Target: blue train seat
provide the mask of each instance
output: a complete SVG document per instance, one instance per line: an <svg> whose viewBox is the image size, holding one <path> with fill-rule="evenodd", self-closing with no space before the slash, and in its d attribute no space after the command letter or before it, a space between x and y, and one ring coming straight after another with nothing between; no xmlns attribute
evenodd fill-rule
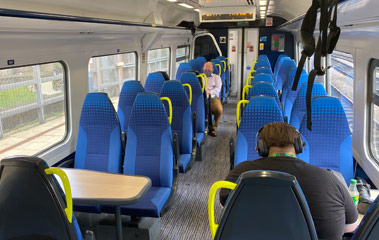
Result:
<svg viewBox="0 0 379 240"><path fill-rule="evenodd" d="M162 97L167 97L171 99L173 113L171 126L173 133L178 133L179 150L180 154L179 159L179 172L185 173L187 169L191 166L192 156L192 141L193 137L192 120L192 113L191 108L187 94L180 81L172 80L166 82L163 86L160 95Z"/></svg>
<svg viewBox="0 0 379 240"><path fill-rule="evenodd" d="M260 59L262 60L258 60L256 64L254 66L255 70L259 68L271 68L271 65L268 59Z"/></svg>
<svg viewBox="0 0 379 240"><path fill-rule="evenodd" d="M66 201L66 197L71 199L71 194L66 196L60 188L54 175L45 170L52 171L57 169L49 169L47 165L43 160L36 157L23 157L4 158L0 163L0 239L83 239L83 238L71 206ZM64 208L68 209L67 214Z"/></svg>
<svg viewBox="0 0 379 240"><path fill-rule="evenodd" d="M117 112L120 123L121 129L121 131L126 132L127 132L130 113L135 99L138 93L143 92L145 91L143 87L139 81L125 81L121 90L118 105L118 110Z"/></svg>
<svg viewBox="0 0 379 240"><path fill-rule="evenodd" d="M274 97L280 109L281 109L281 106L277 92L274 87L272 83L266 82L255 82L249 92L247 98L247 100L254 96L259 96L261 95Z"/></svg>
<svg viewBox="0 0 379 240"><path fill-rule="evenodd" d="M283 85L287 79L289 73L292 68L296 68L296 64L294 60L292 59L284 59L282 63L279 68L277 77L275 80L276 89L278 90L282 90Z"/></svg>
<svg viewBox="0 0 379 240"><path fill-rule="evenodd" d="M287 98L287 94L290 90L291 91L294 80L295 75L297 68L292 68L288 74L287 77L286 81L283 84L282 92L281 97L281 101L283 104L284 107L285 103L285 102ZM301 75L304 74L308 75L307 74L304 68L301 73Z"/></svg>
<svg viewBox="0 0 379 240"><path fill-rule="evenodd" d="M255 75L253 81L252 79L252 84L254 84L256 82L268 82L273 84L274 82L273 78L271 74L266 74L263 73Z"/></svg>
<svg viewBox="0 0 379 240"><path fill-rule="evenodd" d="M351 134L347 119L343 107L338 98L326 96L312 98L311 114L312 118L312 131L307 130L307 116L305 115L299 129L307 146L305 150L298 157L306 162L319 167L336 171L341 172L347 183L353 178L353 160Z"/></svg>
<svg viewBox="0 0 379 240"><path fill-rule="evenodd" d="M290 117L293 105L294 102L297 96L299 90L301 85L308 82L308 74L301 74L300 77L296 91L289 90L286 95L286 99L283 105L283 113L285 117L287 117L288 122L290 122Z"/></svg>
<svg viewBox="0 0 379 240"><path fill-rule="evenodd" d="M226 90L228 96L230 93L230 73L228 64L228 60L224 57L222 56L221 56L217 57L217 58L225 62L225 74Z"/></svg>
<svg viewBox="0 0 379 240"><path fill-rule="evenodd" d="M197 145L199 148L204 138L205 130L205 109L204 98L200 83L195 73L190 73L188 72L181 75L181 81L184 85L186 83L191 85L192 91L192 102L191 106L192 112L196 112L196 119ZM189 89L185 88L187 93L188 95L188 90Z"/></svg>
<svg viewBox="0 0 379 240"><path fill-rule="evenodd" d="M220 60L216 59L212 59L211 62L214 63L214 73L219 75L221 79L222 83L222 85L219 97L222 103L226 102L225 101L226 95L226 88L225 77L225 73L223 69L223 64ZM220 66L220 70L219 68L218 66Z"/></svg>
<svg viewBox="0 0 379 240"><path fill-rule="evenodd" d="M124 163L124 174L147 176L152 180L152 186L140 202L130 205L121 207L121 213L125 215L151 217L160 217L163 209L167 206L166 204L172 191L173 183L173 159L172 134L170 124L164 106L156 93L141 93L137 95L131 111L127 136L128 140L127 142ZM115 211L111 206L110 212Z"/></svg>
<svg viewBox="0 0 379 240"><path fill-rule="evenodd" d="M197 59L201 68L201 72L200 70L201 73L203 71L203 67L206 62L207 62L206 58L201 56L202 57L198 57L195 59Z"/></svg>
<svg viewBox="0 0 379 240"><path fill-rule="evenodd" d="M233 189L225 206L219 222L219 226L215 226L213 212L209 213L210 219L210 224L212 236L218 240L247 239L283 239L283 238L295 240L318 240L312 217L307 203L300 186L294 176L286 173L274 171L249 171L241 174L237 184L228 182L228 188ZM209 201L210 205L209 209L213 210L215 204L211 201L218 187L217 185L213 185L210 192ZM224 182L216 182L223 187Z"/></svg>
<svg viewBox="0 0 379 240"><path fill-rule="evenodd" d="M261 158L258 154L255 149L256 141L256 135L259 129L265 125L272 122L283 122L283 118L282 113L274 97L266 96L256 96L251 98L246 106L243 111L243 116L242 116L240 125L238 129L236 141L236 147L234 159L234 166L235 166L244 161L251 160L255 160Z"/></svg>
<svg viewBox="0 0 379 240"><path fill-rule="evenodd" d="M352 240L376 240L379 235L379 196L377 196L377 197L365 214L365 215L360 224L356 230L352 238Z"/></svg>
<svg viewBox="0 0 379 240"><path fill-rule="evenodd" d="M256 69L254 73L253 72L253 76L255 76L259 74L271 74L271 75L273 74L271 68L263 67Z"/></svg>
<svg viewBox="0 0 379 240"><path fill-rule="evenodd" d="M146 92L148 92L159 93L165 80L162 74L158 72L153 72L155 73L149 73L146 80L144 88Z"/></svg>
<svg viewBox="0 0 379 240"><path fill-rule="evenodd" d="M192 70L196 71L200 73L201 71L201 67L199 62L197 61L199 60L194 59L190 59L188 63L189 63L192 69Z"/></svg>
<svg viewBox="0 0 379 240"><path fill-rule="evenodd" d="M258 56L258 60L261 59L268 59L268 56L264 54L262 54Z"/></svg>
<svg viewBox="0 0 379 240"><path fill-rule="evenodd" d="M307 83L303 83L303 84L300 89L299 88L298 94L294 102L289 120L290 124L297 129L299 129L302 121L306 113L306 101ZM314 85L312 91L312 98L316 97L317 96L325 96L327 95L326 91L324 87L321 83L314 83Z"/></svg>
<svg viewBox="0 0 379 240"><path fill-rule="evenodd" d="M280 55L277 60L276 65L275 63L274 74L274 81L275 79L275 82L278 77L278 73L284 60L290 60L291 58L285 55L281 56L283 55Z"/></svg>
<svg viewBox="0 0 379 240"><path fill-rule="evenodd" d="M120 124L117 115L111 102L106 93L88 93L83 104L79 126L74 165L75 168L116 173L121 173L122 163L122 154L121 131Z"/></svg>
<svg viewBox="0 0 379 240"><path fill-rule="evenodd" d="M188 63L180 63L180 64L177 70L175 80L180 80L181 75L186 72L189 71L195 70L196 69L192 69L191 65ZM160 93L160 92L161 91L157 92Z"/></svg>

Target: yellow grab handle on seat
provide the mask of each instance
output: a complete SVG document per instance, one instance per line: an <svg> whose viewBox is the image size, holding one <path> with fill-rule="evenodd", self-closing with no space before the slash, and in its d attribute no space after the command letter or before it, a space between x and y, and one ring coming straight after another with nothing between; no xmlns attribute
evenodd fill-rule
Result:
<svg viewBox="0 0 379 240"><path fill-rule="evenodd" d="M255 59L252 64L252 70L256 69L255 68L255 64L257 63L257 59Z"/></svg>
<svg viewBox="0 0 379 240"><path fill-rule="evenodd" d="M204 94L205 88L206 90L207 79L205 74L200 74L198 75L197 76L197 77L201 77L202 81L202 91Z"/></svg>
<svg viewBox="0 0 379 240"><path fill-rule="evenodd" d="M254 76L250 76L247 78L246 85L252 85L251 79L254 79Z"/></svg>
<svg viewBox="0 0 379 240"><path fill-rule="evenodd" d="M66 197L66 202L67 208L64 209L69 222L72 223L73 210L73 206L71 189L70 185L69 180L66 174L62 169L56 168L48 168L44 170L47 175L55 174L59 176L63 184Z"/></svg>
<svg viewBox="0 0 379 240"><path fill-rule="evenodd" d="M224 73L226 71L226 67L227 65L226 61L221 60L222 63L223 61L224 65Z"/></svg>
<svg viewBox="0 0 379 240"><path fill-rule="evenodd" d="M189 91L189 96L190 94L189 99L189 103L191 106L192 100L192 86L191 88L190 84L183 84L182 83L183 87L188 87Z"/></svg>
<svg viewBox="0 0 379 240"><path fill-rule="evenodd" d="M250 85L245 85L243 89L243 91L242 100L246 100L246 96L248 93L248 89L250 88L251 90L252 86ZM243 106L245 107L245 103Z"/></svg>
<svg viewBox="0 0 379 240"><path fill-rule="evenodd" d="M221 76L221 65L219 64L215 64L219 69L219 76Z"/></svg>
<svg viewBox="0 0 379 240"><path fill-rule="evenodd" d="M218 224L215 223L214 208L215 197L217 190L221 188L225 188L233 190L236 188L237 184L232 182L226 181L217 181L219 182L215 182L212 186L209 193L208 204L208 214L210 229L212 236L213 240L214 238L218 228Z"/></svg>
<svg viewBox="0 0 379 240"><path fill-rule="evenodd" d="M240 124L240 106L243 102L244 106L246 103L250 103L249 102L248 100L240 100L237 105L236 114L236 119L238 128Z"/></svg>
<svg viewBox="0 0 379 240"><path fill-rule="evenodd" d="M229 63L229 58L225 58L227 61L227 63L229 71L231 70L231 65Z"/></svg>
<svg viewBox="0 0 379 240"><path fill-rule="evenodd" d="M162 101L164 100L168 102L169 108L169 115L168 117L170 125L172 121L172 105L171 100L167 97L161 97L160 100Z"/></svg>

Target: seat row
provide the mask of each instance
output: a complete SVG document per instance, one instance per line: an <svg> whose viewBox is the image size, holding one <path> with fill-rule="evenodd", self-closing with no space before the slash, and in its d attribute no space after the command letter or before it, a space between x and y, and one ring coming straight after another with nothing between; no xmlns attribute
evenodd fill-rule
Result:
<svg viewBox="0 0 379 240"><path fill-rule="evenodd" d="M313 165L341 172L347 183L353 176L353 166L351 134L345 112L338 98L327 96L324 86L320 83L315 83L312 92L312 115L313 131L307 130L306 99L308 75L303 68L297 90L293 92L292 87L296 71L296 65L294 61L285 55L280 55L272 72L267 56L260 56L253 64L253 69L244 88L243 95L244 100L240 101L237 107L237 128L236 149L231 160L231 168L243 161L260 158L255 150L256 134L261 127L271 122L286 121L299 130L307 146L303 152L297 157Z"/></svg>

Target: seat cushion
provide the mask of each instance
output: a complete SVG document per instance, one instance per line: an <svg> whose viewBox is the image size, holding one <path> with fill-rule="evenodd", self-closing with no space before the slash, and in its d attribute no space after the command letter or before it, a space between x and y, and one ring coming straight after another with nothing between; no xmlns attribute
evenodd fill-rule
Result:
<svg viewBox="0 0 379 240"><path fill-rule="evenodd" d="M204 133L200 132L197 132L197 146L200 147L202 140L203 142L204 137Z"/></svg>
<svg viewBox="0 0 379 240"><path fill-rule="evenodd" d="M191 158L191 154L180 154L179 159L179 170L181 173L185 173L185 171L187 167L190 162Z"/></svg>

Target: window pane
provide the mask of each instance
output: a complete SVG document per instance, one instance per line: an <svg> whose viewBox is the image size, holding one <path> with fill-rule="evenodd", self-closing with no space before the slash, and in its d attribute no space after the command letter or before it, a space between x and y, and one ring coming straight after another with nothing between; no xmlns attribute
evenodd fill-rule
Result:
<svg viewBox="0 0 379 240"><path fill-rule="evenodd" d="M176 72L180 64L181 63L188 62L189 58L189 47L187 46L185 47L183 47L177 48L176 53L176 67L175 72Z"/></svg>
<svg viewBox="0 0 379 240"><path fill-rule="evenodd" d="M337 51L335 50L331 57L331 67L330 69L331 77L330 81L331 85L331 95L339 98L344 108L349 124L351 131L353 131L353 91L354 69L353 56L348 53Z"/></svg>
<svg viewBox="0 0 379 240"><path fill-rule="evenodd" d="M165 48L161 49L149 50L147 60L148 58L147 64L148 62L148 70L147 72L148 74L152 72L161 71L165 71L169 76L169 60L170 52L169 48Z"/></svg>
<svg viewBox="0 0 379 240"><path fill-rule="evenodd" d="M90 59L88 67L89 85L89 92L106 92L114 105L117 109L118 100L120 91L124 82L130 80L136 80L137 65L136 58L136 53L127 53L115 55L104 56L98 57L94 57Z"/></svg>
<svg viewBox="0 0 379 240"><path fill-rule="evenodd" d="M371 147L372 153L377 160L379 159L379 106L372 104L372 125L371 130L372 128L371 135Z"/></svg>
<svg viewBox="0 0 379 240"><path fill-rule="evenodd" d="M6 69L0 70L0 159L8 156L17 155L33 155L44 150L62 140L65 136L66 129L65 112L65 103L64 99L65 91L65 71L62 63L53 63Z"/></svg>

